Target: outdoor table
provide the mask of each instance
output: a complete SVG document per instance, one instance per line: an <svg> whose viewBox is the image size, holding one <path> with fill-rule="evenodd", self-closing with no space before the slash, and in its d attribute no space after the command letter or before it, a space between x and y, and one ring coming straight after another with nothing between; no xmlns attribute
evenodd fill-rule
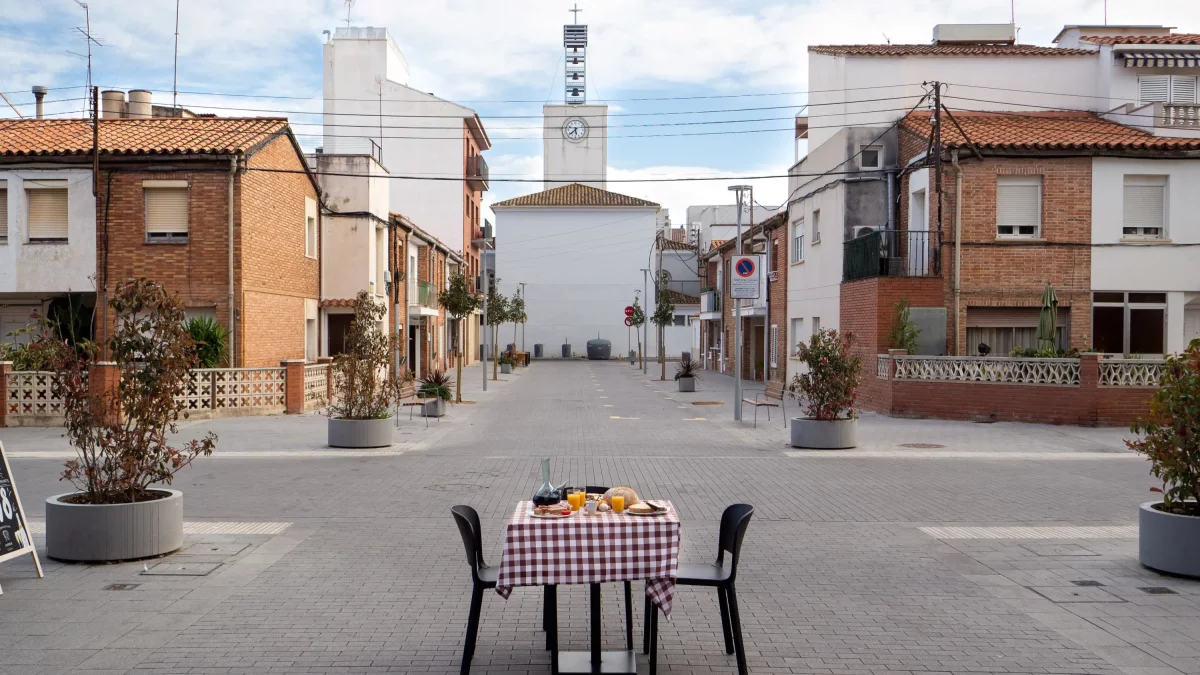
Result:
<svg viewBox="0 0 1200 675"><path fill-rule="evenodd" d="M632 650L601 652L601 632L600 583L645 580L646 597L659 609L669 615L677 576L680 539L680 525L677 511L669 501L655 502L667 506L666 514L651 516L609 513L586 514L581 510L561 519L533 518L531 501L521 501L509 521L498 576L496 592L506 599L516 586L545 586L548 609L548 641L550 645L552 673L626 673L636 675L636 653ZM559 652L557 641L557 606L556 587L560 584L590 584L590 652Z"/></svg>

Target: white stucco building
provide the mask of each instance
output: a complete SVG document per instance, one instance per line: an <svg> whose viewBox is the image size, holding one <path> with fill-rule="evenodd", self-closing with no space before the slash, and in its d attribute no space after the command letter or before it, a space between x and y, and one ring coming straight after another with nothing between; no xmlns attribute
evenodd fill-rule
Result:
<svg viewBox="0 0 1200 675"><path fill-rule="evenodd" d="M96 223L96 202L92 192L92 171L77 168L61 169L45 168L30 168L10 164L0 167L0 341L7 341L6 334L27 325L33 317L44 317L52 301L72 293L85 293L88 306L94 302L97 246Z"/></svg>
<svg viewBox="0 0 1200 675"><path fill-rule="evenodd" d="M587 341L598 337L612 341L612 356L625 354L638 343L624 324L624 309L643 288L643 269L651 269L659 204L578 184L573 184L493 204L497 233L496 261L500 292L510 296L523 285L528 319L525 329L527 351L534 352L534 344L544 344L544 357L560 358L562 344L569 344L573 354L585 354ZM649 354L655 354L654 329L650 330ZM653 297L646 310L648 317L653 311ZM501 346L509 342L501 330Z"/></svg>

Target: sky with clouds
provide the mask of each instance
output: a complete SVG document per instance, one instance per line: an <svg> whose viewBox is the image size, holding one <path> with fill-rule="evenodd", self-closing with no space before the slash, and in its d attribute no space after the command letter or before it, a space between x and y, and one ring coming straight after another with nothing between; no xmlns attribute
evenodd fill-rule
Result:
<svg viewBox="0 0 1200 675"><path fill-rule="evenodd" d="M805 100L809 44L929 42L934 23L1006 23L1014 11L1021 42L1047 45L1063 25L1104 21L1105 0L804 0L579 0L580 22L589 24L589 99L610 101L610 124L631 125L610 131L609 179L783 174L795 159L790 120ZM495 144L487 155L493 177L541 178L540 120L488 119L492 116L540 115L542 103L562 101L561 31L575 0L356 0L349 11L352 26L386 26L409 61L412 86L475 108L483 118ZM319 145L322 31L347 24L344 0L180 0L178 80L180 105L227 115L288 115L308 149ZM47 110L57 115L79 114L86 69L85 14L75 0L0 0L0 89L26 115L32 111L31 85L52 87ZM170 101L174 52L175 3L170 0L89 0L92 33L103 46L93 45L93 82L102 87L152 89L158 102ZM611 189L663 203L679 225L689 204L729 203L728 181L613 184ZM1192 0L1108 0L1108 23L1162 24L1200 33L1200 4ZM786 197L786 179L752 180L760 204L778 203ZM531 191L531 186L493 181L488 203ZM0 100L0 118L15 114Z"/></svg>

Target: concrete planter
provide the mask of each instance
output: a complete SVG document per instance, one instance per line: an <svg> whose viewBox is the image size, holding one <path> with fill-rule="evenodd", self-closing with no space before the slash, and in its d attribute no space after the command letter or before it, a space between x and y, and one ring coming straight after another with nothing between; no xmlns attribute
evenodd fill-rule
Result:
<svg viewBox="0 0 1200 675"><path fill-rule="evenodd" d="M678 392L695 392L696 390L695 377L681 377L676 380L678 384Z"/></svg>
<svg viewBox="0 0 1200 675"><path fill-rule="evenodd" d="M393 421L391 417L382 419L356 420L329 418L327 427L328 431L328 446L342 448L371 448L392 446L393 440Z"/></svg>
<svg viewBox="0 0 1200 675"><path fill-rule="evenodd" d="M857 419L842 419L827 421L798 417L791 420L791 435L790 444L794 447L820 449L844 449L856 447L857 437Z"/></svg>
<svg viewBox="0 0 1200 675"><path fill-rule="evenodd" d="M512 365L505 363L507 364L500 364L500 372L503 374L512 374Z"/></svg>
<svg viewBox="0 0 1200 675"><path fill-rule="evenodd" d="M440 417L446 414L446 399L437 398L436 400L426 402L422 406L422 416L427 417Z"/></svg>
<svg viewBox="0 0 1200 675"><path fill-rule="evenodd" d="M163 555L183 547L183 522L182 493L175 490L153 488L157 492L168 493L166 498L127 504L73 504L59 501L75 493L62 494L47 498L45 507L47 556L55 559L76 562L107 562L139 559Z"/></svg>
<svg viewBox="0 0 1200 675"><path fill-rule="evenodd" d="M1191 577L1200 579L1200 517L1175 514L1156 509L1162 502L1148 502L1141 504L1139 512L1139 559L1142 565L1160 572Z"/></svg>

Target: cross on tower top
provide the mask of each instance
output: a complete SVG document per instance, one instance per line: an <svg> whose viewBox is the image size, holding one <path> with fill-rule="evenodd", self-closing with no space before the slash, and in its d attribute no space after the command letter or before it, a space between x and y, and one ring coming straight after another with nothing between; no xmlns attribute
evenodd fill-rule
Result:
<svg viewBox="0 0 1200 675"><path fill-rule="evenodd" d="M578 12L584 11L578 7L576 2L574 8L567 10L573 14L573 20L574 24L578 25Z"/></svg>

